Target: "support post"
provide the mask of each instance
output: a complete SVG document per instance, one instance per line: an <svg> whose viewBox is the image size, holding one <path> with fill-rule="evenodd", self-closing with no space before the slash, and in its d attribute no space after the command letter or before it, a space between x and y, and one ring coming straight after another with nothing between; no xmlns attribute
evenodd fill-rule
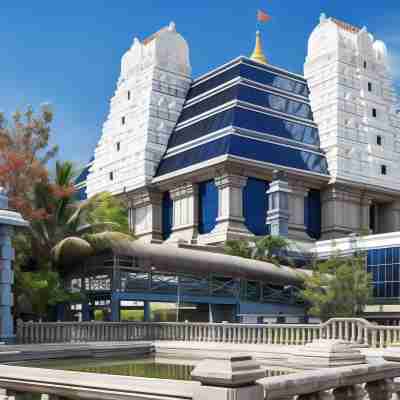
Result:
<svg viewBox="0 0 400 400"><path fill-rule="evenodd" d="M289 229L289 200L288 196L290 192L287 176L285 172L275 170L273 176L273 181L270 185L269 189L267 192L270 197L270 208L267 214L267 225L270 225L270 231L271 235L278 236L288 237Z"/></svg>
<svg viewBox="0 0 400 400"><path fill-rule="evenodd" d="M13 232L13 227L26 227L28 224L19 213L9 210L8 205L8 198L4 189L0 186L0 295L0 341L11 342L15 340L12 311L13 303L13 298L12 287L14 279L12 264L15 256L11 241Z"/></svg>
<svg viewBox="0 0 400 400"><path fill-rule="evenodd" d="M257 362L249 355L225 355L217 356L200 362L191 373L193 379L201 382L201 384L196 390L193 396L193 400L228 400L232 399L245 400L264 400L264 390L262 385L256 383L256 380L265 377L265 372Z"/></svg>
<svg viewBox="0 0 400 400"><path fill-rule="evenodd" d="M120 301L119 297L117 293L112 293L111 300L111 321L114 322L119 322L120 320Z"/></svg>
<svg viewBox="0 0 400 400"><path fill-rule="evenodd" d="M151 303L148 301L144 301L144 306L143 304L144 310L144 322L151 322Z"/></svg>

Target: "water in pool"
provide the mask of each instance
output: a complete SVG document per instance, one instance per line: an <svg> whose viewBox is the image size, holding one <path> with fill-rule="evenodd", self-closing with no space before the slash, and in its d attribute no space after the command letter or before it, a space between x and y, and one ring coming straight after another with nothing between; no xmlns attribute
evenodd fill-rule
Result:
<svg viewBox="0 0 400 400"><path fill-rule="evenodd" d="M56 369L106 374L152 378L184 380L191 380L190 372L193 370L197 361L193 360L170 359L158 357L150 357L133 360L123 359L73 359L59 360L31 361L17 364L19 365L50 369ZM267 369L267 376L275 376L294 372L293 370L277 367L272 367Z"/></svg>

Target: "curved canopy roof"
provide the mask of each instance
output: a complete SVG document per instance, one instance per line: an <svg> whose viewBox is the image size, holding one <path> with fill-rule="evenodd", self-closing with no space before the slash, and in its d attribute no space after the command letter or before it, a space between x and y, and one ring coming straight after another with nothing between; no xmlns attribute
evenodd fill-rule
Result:
<svg viewBox="0 0 400 400"><path fill-rule="evenodd" d="M257 280L279 285L301 285L307 271L297 269L285 266L277 266L271 263L222 254L205 251L180 248L169 244L156 244L142 243L138 241L121 241L117 243L113 243L112 250L115 255L133 256L143 260L144 263L158 270L172 272L196 274L202 275L213 273L220 275L251 280Z"/></svg>

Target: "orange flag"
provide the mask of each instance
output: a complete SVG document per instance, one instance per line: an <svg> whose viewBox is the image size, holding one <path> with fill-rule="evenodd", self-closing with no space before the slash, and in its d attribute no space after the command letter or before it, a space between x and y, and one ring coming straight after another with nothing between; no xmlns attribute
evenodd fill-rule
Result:
<svg viewBox="0 0 400 400"><path fill-rule="evenodd" d="M268 22L271 18L271 16L264 12L265 11L259 10L257 12L257 20L260 22Z"/></svg>

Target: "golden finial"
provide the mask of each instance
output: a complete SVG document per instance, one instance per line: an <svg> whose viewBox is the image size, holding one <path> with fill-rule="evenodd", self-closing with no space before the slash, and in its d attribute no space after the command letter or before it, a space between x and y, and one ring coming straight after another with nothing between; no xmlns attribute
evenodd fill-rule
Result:
<svg viewBox="0 0 400 400"><path fill-rule="evenodd" d="M262 48L262 44L260 31L256 31L256 39L254 51L250 57L252 60L263 64L267 64L267 60L266 56L265 56Z"/></svg>

